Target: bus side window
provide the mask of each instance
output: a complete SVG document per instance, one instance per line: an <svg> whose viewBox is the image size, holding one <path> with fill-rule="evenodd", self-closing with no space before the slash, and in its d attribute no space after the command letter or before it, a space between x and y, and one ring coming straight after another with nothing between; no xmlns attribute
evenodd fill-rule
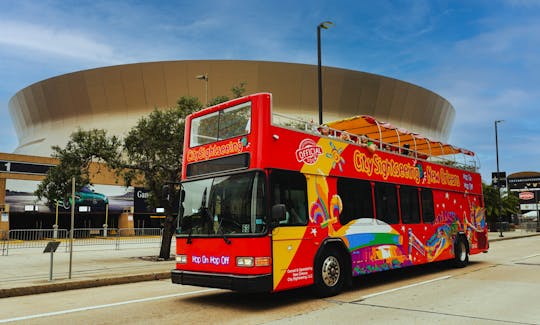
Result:
<svg viewBox="0 0 540 325"><path fill-rule="evenodd" d="M418 188L409 186L400 186L399 190L400 198L400 202L402 223L409 224L415 224L420 223L419 194Z"/></svg>
<svg viewBox="0 0 540 325"><path fill-rule="evenodd" d="M423 188L421 191L422 207L422 219L424 223L431 223L433 222L435 218L433 200L433 195L432 190Z"/></svg>
<svg viewBox="0 0 540 325"><path fill-rule="evenodd" d="M384 221L389 224L395 224L399 223L398 207L397 202L397 193L395 184L381 183L375 183L376 216L378 220Z"/></svg>
<svg viewBox="0 0 540 325"><path fill-rule="evenodd" d="M346 224L353 220L361 218L373 218L373 213L372 190L370 182L364 180L360 180L344 178L339 178L337 182L337 192L342 201L343 209L339 217L341 226Z"/></svg>
<svg viewBox="0 0 540 325"><path fill-rule="evenodd" d="M306 179L304 175L298 172L280 171L276 170L271 173L270 180L271 181L272 205L279 204L286 204L286 220L280 221L280 225L306 225L308 221L306 183Z"/></svg>

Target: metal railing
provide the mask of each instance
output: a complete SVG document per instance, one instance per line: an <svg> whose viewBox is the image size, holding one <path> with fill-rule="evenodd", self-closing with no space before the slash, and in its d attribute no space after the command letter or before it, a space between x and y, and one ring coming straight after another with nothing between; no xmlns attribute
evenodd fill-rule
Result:
<svg viewBox="0 0 540 325"><path fill-rule="evenodd" d="M74 239L73 242L73 247L109 246L113 249L119 249L126 246L133 247L159 247L161 244L161 240L163 232L162 228L113 228L109 229L105 228L75 228L73 234ZM8 255L9 250L15 249L34 248L45 248L48 242L56 240L61 242L57 252L61 249L68 251L70 240L70 231L66 229L15 229L17 230L0 231L0 248L3 255ZM171 245L175 245L174 239Z"/></svg>
<svg viewBox="0 0 540 325"><path fill-rule="evenodd" d="M536 222L522 222L519 226L519 227L527 232L536 232L538 227L538 223Z"/></svg>
<svg viewBox="0 0 540 325"><path fill-rule="evenodd" d="M8 232L4 230L0 230L0 250L2 253L2 255L4 255L5 247L5 242L7 242L8 234Z"/></svg>

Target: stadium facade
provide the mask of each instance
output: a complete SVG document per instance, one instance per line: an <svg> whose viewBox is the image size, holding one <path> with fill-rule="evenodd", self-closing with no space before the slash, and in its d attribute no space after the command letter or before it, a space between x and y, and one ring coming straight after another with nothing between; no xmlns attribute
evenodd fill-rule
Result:
<svg viewBox="0 0 540 325"><path fill-rule="evenodd" d="M72 132L80 127L84 129L98 128L107 130L112 134L122 136L143 116L155 108L173 107L180 96L196 96L203 102L218 96L231 96L231 87L245 82L246 93L272 92L275 111L314 121L318 121L317 66L303 64L251 61L203 60L199 61L172 61L140 63L98 68L65 74L37 82L17 92L9 101L9 110L20 143L14 153L49 156L53 145L64 145ZM369 73L324 66L323 71L324 122L365 114L423 135L434 140L447 141L456 111L447 100L427 89L399 80ZM195 77L205 75L205 79Z"/></svg>

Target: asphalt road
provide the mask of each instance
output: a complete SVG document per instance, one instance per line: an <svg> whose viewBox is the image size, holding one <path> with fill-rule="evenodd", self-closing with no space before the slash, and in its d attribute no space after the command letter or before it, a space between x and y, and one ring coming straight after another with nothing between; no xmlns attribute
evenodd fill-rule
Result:
<svg viewBox="0 0 540 325"><path fill-rule="evenodd" d="M281 323L294 324L319 323L360 324L364 323L383 324L540 324L540 236L491 243L490 253L472 256L470 265L462 269L449 268L446 264L437 264L371 275L356 279L352 288L337 296L325 299L315 299L307 289L274 294L249 295L220 290L174 285L167 281L154 281L20 297L0 299L0 323L12 321L28 324L116 324L120 323L143 324L173 323L178 324L214 323L227 324L246 324Z"/></svg>

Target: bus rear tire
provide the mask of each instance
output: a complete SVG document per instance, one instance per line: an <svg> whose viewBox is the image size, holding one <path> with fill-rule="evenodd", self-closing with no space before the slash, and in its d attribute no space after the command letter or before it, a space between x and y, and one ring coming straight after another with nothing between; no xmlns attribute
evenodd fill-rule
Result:
<svg viewBox="0 0 540 325"><path fill-rule="evenodd" d="M468 264L469 260L469 255L468 246L466 242L466 239L462 236L458 236L455 242L454 248L454 252L455 256L453 261L453 265L456 267L461 268L465 267Z"/></svg>
<svg viewBox="0 0 540 325"><path fill-rule="evenodd" d="M345 281L345 272L343 259L339 251L334 248L330 248L324 250L320 256L315 262L314 279L314 290L316 295L320 297L328 297L333 296L341 292Z"/></svg>

